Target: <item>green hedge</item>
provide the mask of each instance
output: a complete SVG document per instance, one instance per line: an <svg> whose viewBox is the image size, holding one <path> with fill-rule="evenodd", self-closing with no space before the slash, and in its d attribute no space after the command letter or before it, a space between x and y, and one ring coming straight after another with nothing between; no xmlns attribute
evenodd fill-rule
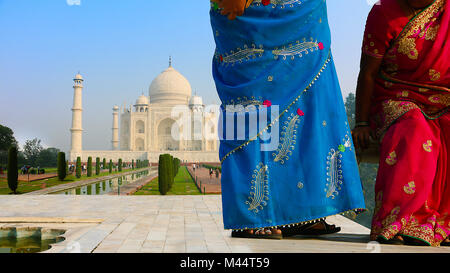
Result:
<svg viewBox="0 0 450 273"><path fill-rule="evenodd" d="M77 178L81 178L82 174L81 163L81 158L79 157L77 157L76 166L76 176Z"/></svg>
<svg viewBox="0 0 450 273"><path fill-rule="evenodd" d="M59 152L57 158L57 168L58 178L61 182L62 181L66 178L67 174L67 167L66 163L65 154L64 152Z"/></svg>
<svg viewBox="0 0 450 273"><path fill-rule="evenodd" d="M87 168L87 177L91 177L92 175L92 157L88 157Z"/></svg>
<svg viewBox="0 0 450 273"><path fill-rule="evenodd" d="M7 176L8 186L13 193L15 194L17 193L18 183L18 152L17 147L13 146L9 148L8 152L8 156L7 171L8 171Z"/></svg>
<svg viewBox="0 0 450 273"><path fill-rule="evenodd" d="M100 160L100 159L98 156L96 159L96 175L97 177L100 173L100 163L101 165Z"/></svg>
<svg viewBox="0 0 450 273"><path fill-rule="evenodd" d="M118 171L121 172L122 170L123 164L122 159L119 159L118 164Z"/></svg>
<svg viewBox="0 0 450 273"><path fill-rule="evenodd" d="M161 195L166 195L168 191L169 191L174 180L173 171L173 164L171 156L168 154L162 154L164 155L160 155L159 159L158 170L158 183L159 191Z"/></svg>

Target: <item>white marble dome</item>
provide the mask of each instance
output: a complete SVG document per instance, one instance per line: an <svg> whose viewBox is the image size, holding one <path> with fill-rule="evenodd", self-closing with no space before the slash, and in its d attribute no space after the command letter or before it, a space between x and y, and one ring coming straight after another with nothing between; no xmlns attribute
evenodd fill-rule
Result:
<svg viewBox="0 0 450 273"><path fill-rule="evenodd" d="M203 106L203 102L202 97L195 95L191 97L189 101L189 105L192 106Z"/></svg>
<svg viewBox="0 0 450 273"><path fill-rule="evenodd" d="M154 103L175 104L188 104L190 98L192 93L191 87L189 81L180 73L171 66L168 68L155 78L151 84L149 89L150 103Z"/></svg>
<svg viewBox="0 0 450 273"><path fill-rule="evenodd" d="M136 104L137 105L148 105L149 103L149 101L147 97L143 94L137 99Z"/></svg>

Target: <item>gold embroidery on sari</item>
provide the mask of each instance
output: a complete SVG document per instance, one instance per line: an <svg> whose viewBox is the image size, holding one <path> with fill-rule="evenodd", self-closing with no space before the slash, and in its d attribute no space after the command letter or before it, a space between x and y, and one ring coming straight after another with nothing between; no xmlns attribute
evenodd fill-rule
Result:
<svg viewBox="0 0 450 273"><path fill-rule="evenodd" d="M351 150L351 142L350 138L347 134L343 140L343 144L339 145L338 150L332 149L329 151L327 159L327 182L325 190L327 198L331 198L333 199L338 195L340 190L343 183L342 168L342 155L349 147Z"/></svg>
<svg viewBox="0 0 450 273"><path fill-rule="evenodd" d="M298 124L300 116L292 114L285 123L285 126L283 126L283 132L281 133L282 137L280 139L280 144L276 151L273 154L275 162L279 162L283 164L288 160L290 155L292 155L292 151L294 150L296 142L296 136Z"/></svg>
<svg viewBox="0 0 450 273"><path fill-rule="evenodd" d="M431 151L432 153L432 142L433 141L429 140L427 142L423 144L423 148L425 151L430 153Z"/></svg>
<svg viewBox="0 0 450 273"><path fill-rule="evenodd" d="M383 107L384 119L382 126L377 130L377 135L380 136L384 133L387 128L397 119L404 114L413 109L420 109L417 105L411 102L401 101L388 100L382 103Z"/></svg>
<svg viewBox="0 0 450 273"><path fill-rule="evenodd" d="M428 40L434 41L436 39L440 25L437 25L429 28L428 29L425 35L425 39Z"/></svg>
<svg viewBox="0 0 450 273"><path fill-rule="evenodd" d="M270 3L272 6L274 8L278 6L282 8L282 9L288 7L294 7L294 5L299 5L303 2L300 0L271 0ZM263 1L261 0L254 0L252 3L252 5L259 6L263 4Z"/></svg>
<svg viewBox="0 0 450 273"><path fill-rule="evenodd" d="M433 19L436 15L443 7L445 3L445 0L436 0L432 5L413 19L406 27L402 33L398 40L398 52L402 54L407 55L410 59L414 60L418 60L419 53L416 47L416 39L415 35L419 32L419 35L426 29L427 25L434 22Z"/></svg>
<svg viewBox="0 0 450 273"><path fill-rule="evenodd" d="M395 165L397 162L397 155L395 151L391 152L393 153L390 153L386 159L386 163L391 166Z"/></svg>
<svg viewBox="0 0 450 273"><path fill-rule="evenodd" d="M284 46L280 49L276 48L272 51L273 56L274 54L274 59L278 59L281 56L283 60L286 60L288 56L292 59L294 59L296 55L297 56L299 57L303 57L303 54L307 54L312 53L316 50L319 50L319 44L316 39L315 42L313 38L310 38L310 41L306 41L304 38L302 42L298 41L297 42L293 44L289 44L288 47Z"/></svg>
<svg viewBox="0 0 450 273"><path fill-rule="evenodd" d="M429 101L433 103L440 104L447 106L450 106L450 94L437 94L429 97Z"/></svg>
<svg viewBox="0 0 450 273"><path fill-rule="evenodd" d="M250 192L250 197L248 197L249 201L244 202L249 206L248 210L257 213L261 210L266 206L269 199L268 194L269 196L268 183L268 172L269 174L268 166L261 163L256 167L252 176L253 180L251 182L252 186L251 187L252 192Z"/></svg>
<svg viewBox="0 0 450 273"><path fill-rule="evenodd" d="M416 189L415 183L416 182L412 181L410 182L406 185L403 188L405 193L409 195L411 195L415 193Z"/></svg>
<svg viewBox="0 0 450 273"><path fill-rule="evenodd" d="M226 54L222 55L218 53L215 54L215 58L219 60L221 64L226 65L230 64L233 65L236 63L241 63L246 60L254 59L258 57L262 57L265 51L262 45L261 45L257 47L254 43L250 48L246 45L243 46L243 49L239 48L235 50L233 50Z"/></svg>
<svg viewBox="0 0 450 273"><path fill-rule="evenodd" d="M399 93L398 92L397 97L409 97L409 91L403 91Z"/></svg>
<svg viewBox="0 0 450 273"><path fill-rule="evenodd" d="M441 76L440 72L435 70L436 69L431 69L429 70L430 80L433 81L437 81L439 80Z"/></svg>
<svg viewBox="0 0 450 273"><path fill-rule="evenodd" d="M393 86L393 83L386 81L385 80L384 84L386 88L389 88Z"/></svg>

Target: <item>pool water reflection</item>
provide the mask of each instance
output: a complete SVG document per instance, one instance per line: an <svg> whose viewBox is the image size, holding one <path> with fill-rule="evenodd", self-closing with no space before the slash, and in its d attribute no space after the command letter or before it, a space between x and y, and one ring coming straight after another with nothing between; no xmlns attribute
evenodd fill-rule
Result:
<svg viewBox="0 0 450 273"><path fill-rule="evenodd" d="M63 237L59 237L66 231L59 230L41 231L41 228L22 229L10 228L2 228L0 231L0 253L36 253L45 251L50 249L52 244L56 244L65 240Z"/></svg>
<svg viewBox="0 0 450 273"><path fill-rule="evenodd" d="M134 182L146 176L150 175L150 170L144 170L144 171L126 175L117 177L112 179L106 180L75 188L66 190L64 191L55 193L55 194L74 195L102 195L112 193L112 192L116 193L120 193L120 187Z"/></svg>

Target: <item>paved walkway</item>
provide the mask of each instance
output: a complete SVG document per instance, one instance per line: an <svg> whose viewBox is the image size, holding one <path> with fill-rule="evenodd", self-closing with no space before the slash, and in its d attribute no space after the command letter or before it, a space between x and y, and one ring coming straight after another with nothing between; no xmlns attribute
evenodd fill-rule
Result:
<svg viewBox="0 0 450 273"><path fill-rule="evenodd" d="M57 174L55 173L47 173L45 174L19 174L18 177L18 181L25 182L30 182L48 179L51 178L57 177ZM7 175L6 174L2 174L1 176L0 174L0 178L4 178L7 179Z"/></svg>
<svg viewBox="0 0 450 273"><path fill-rule="evenodd" d="M50 228L61 228L69 230L65 233L66 240L53 246L48 252L95 252L102 253L133 252L167 252L196 253L201 252L224 253L274 253L278 252L307 253L323 252L328 253L341 252L345 253L358 252L433 252L450 253L450 248L442 247L420 247L381 245L369 241L369 230L342 216L329 217L328 221L342 227L342 231L338 234L323 236L319 238L296 238L280 240L259 240L230 238L230 231L223 230L221 203L221 195L183 196L71 196L45 195L43 196L5 196L0 199L0 225L15 226L24 226L31 225Z"/></svg>
<svg viewBox="0 0 450 273"><path fill-rule="evenodd" d="M212 176L212 178L209 173L209 169L200 167L201 168L196 168L194 172L194 170L192 166L188 166L187 168L189 172L194 179L197 185L201 190L202 193L211 194L220 194L221 192L221 174L218 179L215 174L214 172Z"/></svg>

